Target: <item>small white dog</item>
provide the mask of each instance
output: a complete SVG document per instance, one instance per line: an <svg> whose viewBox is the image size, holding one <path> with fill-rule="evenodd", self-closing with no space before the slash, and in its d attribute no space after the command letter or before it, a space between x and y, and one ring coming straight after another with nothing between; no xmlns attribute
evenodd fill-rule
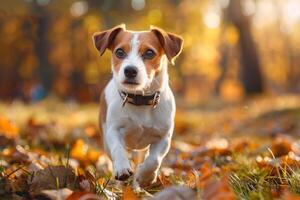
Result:
<svg viewBox="0 0 300 200"><path fill-rule="evenodd" d="M156 181L158 171L162 161L169 150L174 127L175 106L175 102L173 94L169 86L169 80L167 66L169 61L174 65L174 60L181 52L183 43L183 39L175 34L165 32L161 29L152 26L149 31L140 31L138 32L126 30L125 25L121 25L102 32L95 33L93 37L95 46L102 56L106 49L112 50L112 67L113 77L108 84L102 94L100 105L100 127L102 127L105 148L113 163L114 176L118 180L125 180L133 174L129 159L127 157L127 149L140 150L147 149L148 151L146 158L137 168L134 178L135 183L142 187L146 186Z"/></svg>

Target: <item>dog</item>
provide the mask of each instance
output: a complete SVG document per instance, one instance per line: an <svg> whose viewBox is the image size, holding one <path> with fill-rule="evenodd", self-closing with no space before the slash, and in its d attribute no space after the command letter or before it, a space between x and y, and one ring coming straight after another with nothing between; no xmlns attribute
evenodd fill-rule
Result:
<svg viewBox="0 0 300 200"><path fill-rule="evenodd" d="M168 61L173 64L176 57L181 53L183 45L183 39L179 36L165 31L157 27L151 26L149 31L128 31L124 24L115 27L111 29L95 33L93 36L94 45L102 56L107 49L112 51L111 61L111 65L113 77L109 82L102 93L100 103L100 115L99 120L101 130L102 128L104 148L112 161L113 167L113 173L116 180L125 181L134 173L127 155L127 150L146 150L147 154L143 162L138 165L134 177L134 182L143 187L150 185L156 181L158 172L163 159L169 150L174 127L175 108L175 100L169 85L168 66Z"/></svg>

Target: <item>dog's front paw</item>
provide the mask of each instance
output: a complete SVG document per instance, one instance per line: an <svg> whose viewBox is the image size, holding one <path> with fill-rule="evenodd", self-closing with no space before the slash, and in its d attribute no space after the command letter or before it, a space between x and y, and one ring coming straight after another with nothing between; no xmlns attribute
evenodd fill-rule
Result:
<svg viewBox="0 0 300 200"><path fill-rule="evenodd" d="M135 175L134 182L138 184L141 187L145 187L150 185L156 182L157 176L157 170L155 171L149 170L148 171L146 167L142 165L140 166L139 166Z"/></svg>
<svg viewBox="0 0 300 200"><path fill-rule="evenodd" d="M114 171L115 179L117 180L124 181L128 179L133 173L132 169L131 168L129 163L116 163L114 166Z"/></svg>

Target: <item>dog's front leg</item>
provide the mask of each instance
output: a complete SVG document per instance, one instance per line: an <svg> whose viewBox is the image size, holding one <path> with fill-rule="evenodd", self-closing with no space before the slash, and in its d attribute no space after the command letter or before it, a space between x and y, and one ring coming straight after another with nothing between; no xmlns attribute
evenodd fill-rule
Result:
<svg viewBox="0 0 300 200"><path fill-rule="evenodd" d="M105 134L105 145L112 160L113 164L113 171L115 178L115 179L123 181L129 178L133 173L131 168L130 163L126 155L126 149L125 151L122 135L118 129L113 127L110 127Z"/></svg>
<svg viewBox="0 0 300 200"><path fill-rule="evenodd" d="M138 166L137 171L135 175L135 181L139 186L144 187L151 184L155 182L157 177L158 171L161 165L163 159L168 152L170 147L171 139L171 135L173 134L169 134L157 142L150 145L149 154L148 156L143 163Z"/></svg>

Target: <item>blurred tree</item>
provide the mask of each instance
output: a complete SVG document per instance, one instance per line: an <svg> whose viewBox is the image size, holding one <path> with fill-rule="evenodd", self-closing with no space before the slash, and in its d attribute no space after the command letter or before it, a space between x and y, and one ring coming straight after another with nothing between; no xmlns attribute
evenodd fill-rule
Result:
<svg viewBox="0 0 300 200"><path fill-rule="evenodd" d="M44 5L41 5L38 0L34 0L32 1L28 1L29 10L34 17L36 21L36 37L34 43L35 48L37 57L38 59L38 70L36 76L37 74L40 78L42 83L46 90L50 90L51 88L52 81L53 77L53 73L52 69L49 64L48 57L49 46L48 37L48 31L50 18L49 14Z"/></svg>
<svg viewBox="0 0 300 200"><path fill-rule="evenodd" d="M110 28L121 23L126 23L128 29L138 30L147 29L150 24L161 27L166 30L181 35L185 39L184 50L176 62L176 67L170 67L171 84L176 94L184 98L188 97L197 103L209 98L213 90L222 97L224 93L234 96L229 91L240 91L248 94L260 92L265 88L276 92L299 91L300 87L299 48L300 40L298 36L300 31L299 27L300 19L297 13L298 0L276 1L267 0L263 1L251 0L201 0L195 1L181 0L126 0L122 1L114 0L67 0L63 1L53 0L24 0L20 1L10 1L0 4L0 65L1 69L0 78L0 98L10 99L16 97L32 100L32 96L40 98L40 89L44 87L54 94L64 99L75 99L79 101L87 101L98 100L99 91L103 88L111 76L109 51L101 58L95 50L90 37L94 32ZM278 10L273 10L276 3ZM249 1L252 6L249 12ZM261 69L266 73L262 75ZM255 45L254 36L257 41Z"/></svg>
<svg viewBox="0 0 300 200"><path fill-rule="evenodd" d="M241 0L230 0L227 10L228 17L230 21L234 24L239 32L239 39L241 66L241 80L243 84L246 94L261 93L263 90L263 80L260 65L259 56L255 44L251 31L251 19L243 13L242 8Z"/></svg>
<svg viewBox="0 0 300 200"><path fill-rule="evenodd" d="M289 31L284 31L281 29L287 29L286 25L284 21L286 12L284 13L281 6L283 5L278 0L273 2L275 6L277 14L279 15L276 17L276 30L283 41L283 52L285 53L287 69L286 72L287 85L288 89L292 92L299 91L300 79L299 80L300 74L300 69L298 65L300 59L299 58L299 52L295 51L293 44L292 38L289 34L288 35Z"/></svg>

